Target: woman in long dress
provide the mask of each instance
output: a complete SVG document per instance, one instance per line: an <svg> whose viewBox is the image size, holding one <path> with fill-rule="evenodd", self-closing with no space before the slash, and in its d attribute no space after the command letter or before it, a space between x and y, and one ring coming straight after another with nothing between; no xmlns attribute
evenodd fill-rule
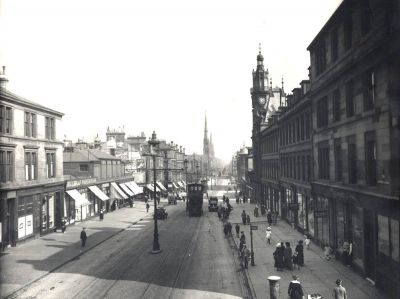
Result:
<svg viewBox="0 0 400 299"><path fill-rule="evenodd" d="M300 240L297 245L295 249L295 250L297 254L296 260L297 258L297 264L301 266L305 265L304 264L304 259L303 246L303 242L304 241Z"/></svg>

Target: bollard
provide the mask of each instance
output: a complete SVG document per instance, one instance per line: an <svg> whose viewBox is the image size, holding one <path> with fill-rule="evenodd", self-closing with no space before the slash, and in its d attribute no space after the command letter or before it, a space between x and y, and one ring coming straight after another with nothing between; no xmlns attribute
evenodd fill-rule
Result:
<svg viewBox="0 0 400 299"><path fill-rule="evenodd" d="M282 279L278 276L270 276L268 277L270 288L270 298L273 299L278 299L279 297L280 289L279 284L279 280Z"/></svg>

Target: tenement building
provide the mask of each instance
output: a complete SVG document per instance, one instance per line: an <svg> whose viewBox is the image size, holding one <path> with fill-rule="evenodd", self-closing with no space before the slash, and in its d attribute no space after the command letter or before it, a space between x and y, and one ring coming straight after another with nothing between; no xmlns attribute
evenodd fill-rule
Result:
<svg viewBox="0 0 400 299"><path fill-rule="evenodd" d="M3 246L13 246L17 243L33 237L39 236L53 230L56 226L60 226L61 220L60 210L63 205L64 196L63 163L63 144L60 139L61 135L59 129L63 113L48 108L21 97L8 91L5 86L7 80L4 75L4 70L0 77L0 241Z"/></svg>
<svg viewBox="0 0 400 299"><path fill-rule="evenodd" d="M273 149L276 155L279 147L279 161L276 161L272 172L275 180L279 177L279 185L280 189L272 188L267 191L266 196L275 203L272 210L277 211L278 190L280 190L282 207L281 211L281 216L297 227L301 232L310 231L314 231L313 211L306 209L312 206L313 200L310 183L312 179L312 143L311 134L312 130L311 117L312 113L311 109L311 101L307 94L310 84L309 80L303 80L300 84L300 88L293 89L292 94L287 96L287 101L286 106L281 107L281 112L277 121L279 129L274 135L274 140L265 139L267 151ZM265 171L268 175L268 164Z"/></svg>
<svg viewBox="0 0 400 299"><path fill-rule="evenodd" d="M353 264L363 275L390 294L399 296L399 159L400 149L399 145L400 47L400 1L343 1L309 46L311 61L311 89L309 95L312 99L314 132L313 139L313 148L315 181L313 182L315 227L314 235L320 243L329 243L339 255L344 249L344 244L351 243Z"/></svg>
<svg viewBox="0 0 400 299"><path fill-rule="evenodd" d="M399 134L400 110L400 2L395 0L379 1L344 0L308 47L310 54L310 81L304 81L287 96L287 105L278 109L277 113L264 116L269 107L264 107L263 92L255 71L252 93L253 123L253 144L256 175L253 186L257 188L256 201L266 205L299 230L309 235L320 246L330 245L339 259L351 254L347 262L364 277L394 298L399 298L399 252L400 138ZM261 69L262 59L258 59L258 69Z"/></svg>

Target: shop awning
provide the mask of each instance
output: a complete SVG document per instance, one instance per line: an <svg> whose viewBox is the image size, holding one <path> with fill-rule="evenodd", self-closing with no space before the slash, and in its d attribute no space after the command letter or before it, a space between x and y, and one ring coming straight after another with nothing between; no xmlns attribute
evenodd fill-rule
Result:
<svg viewBox="0 0 400 299"><path fill-rule="evenodd" d="M119 187L115 182L112 182L111 185L112 188L111 189L112 197L115 197L121 199L127 199L128 197Z"/></svg>
<svg viewBox="0 0 400 299"><path fill-rule="evenodd" d="M185 188L184 184L180 181L178 181L178 185L182 188Z"/></svg>
<svg viewBox="0 0 400 299"><path fill-rule="evenodd" d="M156 183L159 188L163 191L167 191L167 190L163 184L161 182L157 181Z"/></svg>
<svg viewBox="0 0 400 299"><path fill-rule="evenodd" d="M185 181L182 180L181 182L183 187L187 186L186 185Z"/></svg>
<svg viewBox="0 0 400 299"><path fill-rule="evenodd" d="M146 187L152 192L154 192L154 185L152 184L147 184ZM161 190L156 184L156 192L161 192Z"/></svg>
<svg viewBox="0 0 400 299"><path fill-rule="evenodd" d="M250 186L246 184L246 187L249 189L253 190L254 189Z"/></svg>
<svg viewBox="0 0 400 299"><path fill-rule="evenodd" d="M134 196L134 194L130 189L125 183L121 183L120 186L121 188L122 186L123 191L130 196Z"/></svg>
<svg viewBox="0 0 400 299"><path fill-rule="evenodd" d="M94 185L95 186L89 186L89 188L100 200L105 201L109 200L109 198L101 189Z"/></svg>
<svg viewBox="0 0 400 299"><path fill-rule="evenodd" d="M179 189L179 188L174 181L173 183L172 181L173 186L175 189Z"/></svg>
<svg viewBox="0 0 400 299"><path fill-rule="evenodd" d="M137 182L131 181L127 183L130 188L131 186L131 190L135 193L135 195L143 193L143 187L139 187L136 183Z"/></svg>
<svg viewBox="0 0 400 299"><path fill-rule="evenodd" d="M68 195L72 196L71 197L75 202L75 206L85 206L90 205L90 202L75 189L71 190L68 190L66 191Z"/></svg>

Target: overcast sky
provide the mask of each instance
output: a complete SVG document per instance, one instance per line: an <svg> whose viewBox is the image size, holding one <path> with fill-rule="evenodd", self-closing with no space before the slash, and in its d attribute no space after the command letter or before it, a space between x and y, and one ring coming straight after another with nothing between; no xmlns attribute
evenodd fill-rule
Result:
<svg viewBox="0 0 400 299"><path fill-rule="evenodd" d="M0 0L0 65L6 65L9 91L66 114L63 119L63 133L70 139L84 138L91 141L97 133L104 141L107 127L116 128L124 126L127 135L138 135L143 131L148 137L154 129L159 138L174 142L186 148L186 153L202 152L205 110L208 118L208 130L212 133L216 155L227 162L243 144L251 147L251 104L250 91L259 43L261 43L265 66L269 69L274 87L284 78L286 91L290 91L308 76L309 56L306 48L338 6L342 0L177 0L34 0Z"/></svg>

